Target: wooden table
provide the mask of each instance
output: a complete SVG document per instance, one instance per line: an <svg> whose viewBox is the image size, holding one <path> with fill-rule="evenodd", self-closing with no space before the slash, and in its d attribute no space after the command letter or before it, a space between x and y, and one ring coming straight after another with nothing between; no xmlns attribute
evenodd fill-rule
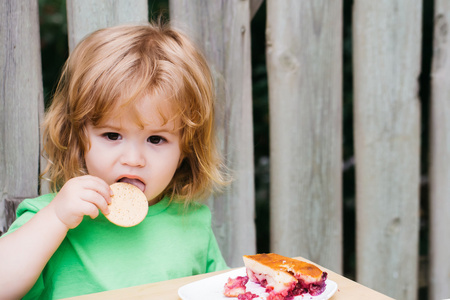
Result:
<svg viewBox="0 0 450 300"><path fill-rule="evenodd" d="M213 276L230 270L216 272L176 279L160 282L147 284L133 287L98 293L70 298L74 300L108 300L131 299L147 299L170 300L178 300L182 299L178 295L178 289L184 285L199 280ZM393 299L344 277L327 269L315 264L322 270L327 272L329 279L337 283L338 289L334 295L329 300L358 300L363 299L367 300L374 299ZM309 261L300 257L295 257L300 260ZM231 300L238 298L229 298Z"/></svg>

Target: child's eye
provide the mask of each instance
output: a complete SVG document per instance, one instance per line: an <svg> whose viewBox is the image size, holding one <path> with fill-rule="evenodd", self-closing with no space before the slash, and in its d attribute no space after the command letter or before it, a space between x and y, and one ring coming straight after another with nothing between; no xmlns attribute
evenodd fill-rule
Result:
<svg viewBox="0 0 450 300"><path fill-rule="evenodd" d="M163 137L159 136L150 136L147 140L149 143L154 144L160 144L166 140Z"/></svg>
<svg viewBox="0 0 450 300"><path fill-rule="evenodd" d="M120 139L121 138L120 134L112 132L106 132L108 133L104 133L103 136L109 140L115 141Z"/></svg>

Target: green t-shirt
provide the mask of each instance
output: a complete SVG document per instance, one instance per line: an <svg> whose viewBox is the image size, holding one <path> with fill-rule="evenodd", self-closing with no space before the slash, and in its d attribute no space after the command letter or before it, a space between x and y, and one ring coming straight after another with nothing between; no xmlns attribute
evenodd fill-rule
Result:
<svg viewBox="0 0 450 300"><path fill-rule="evenodd" d="M147 217L138 225L128 228L119 227L111 223L101 214L95 219L86 216L78 227L69 231L65 239L46 265L37 282L23 299L56 299L122 288L193 275L222 270L227 268L211 228L211 212L207 206L196 204L186 209L182 203L171 202L166 198L150 207ZM18 218L12 225L7 234L14 231L25 223L54 198L54 194L49 194L33 199L27 199L20 204L17 211Z"/></svg>

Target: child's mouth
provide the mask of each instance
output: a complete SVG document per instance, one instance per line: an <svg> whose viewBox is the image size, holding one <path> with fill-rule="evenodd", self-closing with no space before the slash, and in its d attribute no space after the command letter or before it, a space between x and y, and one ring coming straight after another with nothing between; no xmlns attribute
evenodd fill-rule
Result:
<svg viewBox="0 0 450 300"><path fill-rule="evenodd" d="M120 179L119 178L118 182L123 182L131 184L137 187L143 192L144 192L145 188L145 184L140 180L136 178L132 178L124 177Z"/></svg>

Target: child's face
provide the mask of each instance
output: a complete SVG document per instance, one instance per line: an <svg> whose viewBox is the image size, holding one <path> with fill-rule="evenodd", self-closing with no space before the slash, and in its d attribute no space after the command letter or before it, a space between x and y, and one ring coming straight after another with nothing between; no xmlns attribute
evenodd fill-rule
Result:
<svg viewBox="0 0 450 300"><path fill-rule="evenodd" d="M163 192L170 182L179 164L181 155L180 146L180 139L179 120L170 120L165 124L160 112L166 116L170 116L171 110L169 104L159 101L153 97L147 96L136 103L136 110L124 108L124 112L118 117L107 119L104 123L97 126L88 125L87 130L91 146L85 156L86 167L89 174L101 178L109 185L118 181L128 182L137 186L143 191L150 203L154 204L153 200ZM143 122L143 127L136 120L136 114L132 111L139 112L139 119ZM156 103L161 103L157 107Z"/></svg>

